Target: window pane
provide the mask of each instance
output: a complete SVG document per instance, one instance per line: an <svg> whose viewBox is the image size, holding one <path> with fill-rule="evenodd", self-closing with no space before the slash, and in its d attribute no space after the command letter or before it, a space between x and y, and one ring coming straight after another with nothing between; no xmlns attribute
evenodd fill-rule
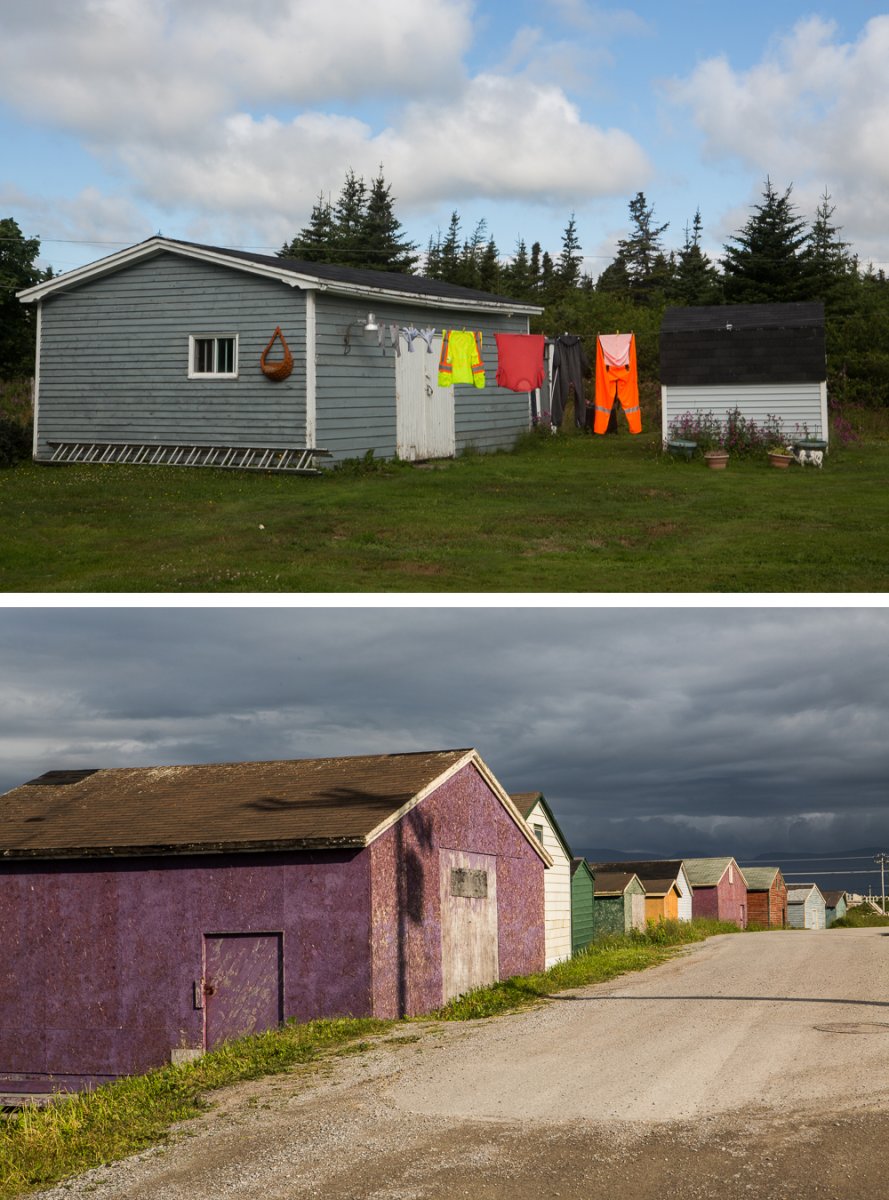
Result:
<svg viewBox="0 0 889 1200"><path fill-rule="evenodd" d="M220 373L230 374L234 373L234 338L221 338L217 340L217 372Z"/></svg>
<svg viewBox="0 0 889 1200"><path fill-rule="evenodd" d="M194 346L194 373L212 373L213 369L213 361L214 339L195 339Z"/></svg>

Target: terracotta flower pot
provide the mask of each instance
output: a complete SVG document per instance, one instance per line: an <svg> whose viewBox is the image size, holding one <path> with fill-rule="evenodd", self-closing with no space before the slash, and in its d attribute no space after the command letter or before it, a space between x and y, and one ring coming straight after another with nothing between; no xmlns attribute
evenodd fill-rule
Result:
<svg viewBox="0 0 889 1200"><path fill-rule="evenodd" d="M774 467L782 469L786 469L793 460L793 456L789 454L777 452L768 452L768 457L770 464Z"/></svg>
<svg viewBox="0 0 889 1200"><path fill-rule="evenodd" d="M706 452L703 456L708 467L713 470L722 470L726 468L729 457L728 451L711 450Z"/></svg>

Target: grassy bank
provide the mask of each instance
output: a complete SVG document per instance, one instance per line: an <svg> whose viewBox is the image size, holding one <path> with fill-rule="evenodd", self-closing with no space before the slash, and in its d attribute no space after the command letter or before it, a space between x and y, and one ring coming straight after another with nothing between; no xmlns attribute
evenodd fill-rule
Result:
<svg viewBox="0 0 889 1200"><path fill-rule="evenodd" d="M362 1047L362 1039L392 1030L398 1023L371 1019L334 1019L287 1025L282 1029L228 1043L191 1064L166 1067L85 1093L42 1109L28 1108L0 1122L0 1200L7 1200L165 1141L172 1124L197 1115L206 1108L205 1093L232 1083L285 1071L327 1053ZM641 933L602 938L586 950L544 972L499 983L456 999L432 1016L443 1020L470 1020L537 1004L555 992L609 979L661 963L679 947L721 933L738 931L734 924L696 920L690 923L668 922Z"/></svg>
<svg viewBox="0 0 889 1200"><path fill-rule="evenodd" d="M867 905L858 905L847 910L846 915L833 922L830 928L865 928L889 926L889 916L883 915L875 911Z"/></svg>
<svg viewBox="0 0 889 1200"><path fill-rule="evenodd" d="M445 1020L468 1020L486 1017L538 1003L555 992L606 981L626 973L645 969L664 961L680 947L718 934L740 932L734 923L705 919L697 919L691 922L667 921L648 927L647 931L602 937L572 957L538 974L511 978L456 998L434 1015Z"/></svg>
<svg viewBox="0 0 889 1200"><path fill-rule="evenodd" d="M40 467L29 462L0 472L0 589L7 592L568 592L883 591L889 584L889 441L875 439L832 450L823 469L771 469L764 457L732 461L722 473L663 455L656 432L633 439L625 432L612 438L528 436L512 454L476 455L419 467L406 464L355 465L309 478L191 469L100 466Z"/></svg>
<svg viewBox="0 0 889 1200"><path fill-rule="evenodd" d="M388 1028L394 1023L370 1019L334 1019L287 1025L282 1029L228 1043L192 1064L165 1067L144 1075L130 1077L44 1108L29 1107L0 1121L0 1200L6 1200L165 1141L172 1124L200 1114L206 1107L205 1094L221 1086L287 1070Z"/></svg>

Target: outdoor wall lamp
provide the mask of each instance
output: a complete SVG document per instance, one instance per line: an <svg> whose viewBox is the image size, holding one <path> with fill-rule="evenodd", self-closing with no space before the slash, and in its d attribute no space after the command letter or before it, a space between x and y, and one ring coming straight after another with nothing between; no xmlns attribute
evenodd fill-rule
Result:
<svg viewBox="0 0 889 1200"><path fill-rule="evenodd" d="M366 333L377 332L379 329L374 312L368 312L366 319L356 318L347 326L344 336L344 354L349 354L351 350L351 340L353 327L357 325L362 325L362 332Z"/></svg>

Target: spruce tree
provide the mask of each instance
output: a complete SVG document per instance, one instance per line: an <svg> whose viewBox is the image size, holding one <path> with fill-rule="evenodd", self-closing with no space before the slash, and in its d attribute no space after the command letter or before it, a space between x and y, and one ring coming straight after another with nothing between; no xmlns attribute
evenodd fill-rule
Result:
<svg viewBox="0 0 889 1200"><path fill-rule="evenodd" d="M599 277L598 290L629 295L637 305L645 305L656 301L659 293L666 291L670 284L672 272L670 262L664 251L661 234L668 228L669 222L659 226L654 223L654 206L649 206L644 193L640 191L628 204L632 227L629 237L618 240L616 257Z"/></svg>
<svg viewBox="0 0 889 1200"><path fill-rule="evenodd" d="M335 236L332 205L322 192L312 210L308 223L289 244L285 244L279 252L278 256L319 263L337 262L335 250Z"/></svg>
<svg viewBox="0 0 889 1200"><path fill-rule="evenodd" d="M363 229L365 224L367 204L367 189L363 178L357 177L353 169L349 168L339 196L333 209L334 247L338 261L344 265L363 265L366 256L362 242Z"/></svg>
<svg viewBox="0 0 889 1200"><path fill-rule="evenodd" d="M849 296L850 285L857 277L857 265L854 257L849 251L849 243L840 240L840 228L831 222L836 208L830 204L830 195L825 191L816 210L815 220L810 231L804 257L809 278L812 297L823 300L828 306Z"/></svg>
<svg viewBox="0 0 889 1200"><path fill-rule="evenodd" d="M582 263L581 246L577 235L575 215L572 211L562 238L562 249L556 264L555 271L557 285L562 291L567 291L577 286L580 278Z"/></svg>
<svg viewBox="0 0 889 1200"><path fill-rule="evenodd" d="M479 259L479 285L482 291L497 293L501 290L502 270L498 250L494 239L490 238L486 244Z"/></svg>
<svg viewBox="0 0 889 1200"><path fill-rule="evenodd" d="M381 168L380 173L372 182L360 231L360 243L365 262L354 265L363 265L373 269L410 274L418 261L417 246L406 239L400 222L395 215L391 186L386 184Z"/></svg>
<svg viewBox="0 0 889 1200"><path fill-rule="evenodd" d="M502 279L503 286L508 294L517 299L531 298L533 287L530 261L526 244L523 238L519 237L516 243L516 250L512 260L503 268Z"/></svg>
<svg viewBox="0 0 889 1200"><path fill-rule="evenodd" d="M807 267L805 252L808 237L804 222L791 201L792 184L780 196L767 176L762 203L754 206L754 211L744 227L726 244L723 262L725 298L730 303L790 302L808 299L811 294L811 283Z"/></svg>
<svg viewBox="0 0 889 1200"><path fill-rule="evenodd" d="M671 301L684 305L710 305L719 303L721 299L721 283L718 270L701 248L700 243L703 229L700 210L697 208L691 231L686 227L684 248L678 252L678 260L668 292L668 297Z"/></svg>

